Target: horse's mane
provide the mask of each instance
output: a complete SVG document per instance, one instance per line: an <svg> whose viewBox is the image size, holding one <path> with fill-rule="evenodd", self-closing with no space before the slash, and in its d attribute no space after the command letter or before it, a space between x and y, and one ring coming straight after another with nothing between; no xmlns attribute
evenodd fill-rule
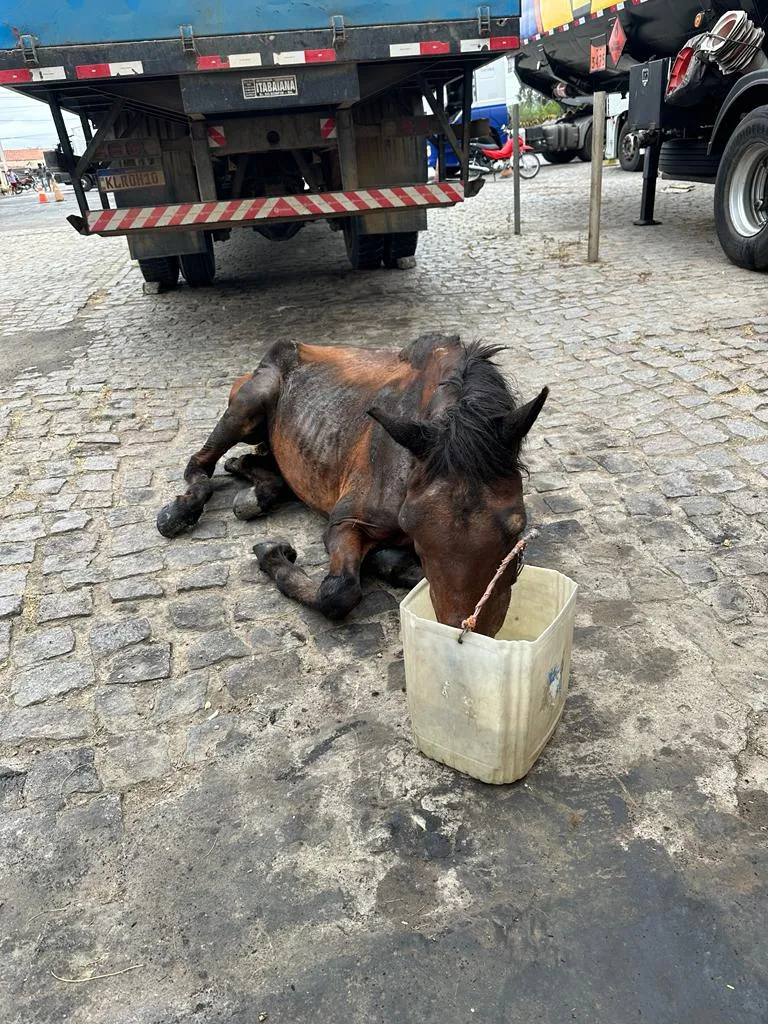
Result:
<svg viewBox="0 0 768 1024"><path fill-rule="evenodd" d="M467 344L461 343L462 354L450 374L441 380L438 388L448 390L454 399L428 422L434 431L434 441L423 461L423 469L429 479L448 476L462 478L476 483L508 478L526 469L520 458L521 439L512 437L507 427L507 417L518 407L517 399L493 359L505 346L475 342Z"/></svg>

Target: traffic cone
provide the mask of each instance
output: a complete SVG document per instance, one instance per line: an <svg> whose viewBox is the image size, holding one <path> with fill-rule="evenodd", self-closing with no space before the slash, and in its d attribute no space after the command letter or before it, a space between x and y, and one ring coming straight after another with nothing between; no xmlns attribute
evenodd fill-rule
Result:
<svg viewBox="0 0 768 1024"><path fill-rule="evenodd" d="M64 197L55 178L52 178L52 189L54 196L55 202L59 202L64 201Z"/></svg>
<svg viewBox="0 0 768 1024"><path fill-rule="evenodd" d="M41 190L38 194L38 202L41 204L47 203L48 199L46 193Z"/></svg>

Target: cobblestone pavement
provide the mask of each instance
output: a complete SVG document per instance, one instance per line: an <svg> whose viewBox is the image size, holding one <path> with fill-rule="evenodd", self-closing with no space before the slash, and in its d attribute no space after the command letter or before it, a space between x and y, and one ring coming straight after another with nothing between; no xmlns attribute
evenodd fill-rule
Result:
<svg viewBox="0 0 768 1024"><path fill-rule="evenodd" d="M315 225L280 246L244 231L219 251L220 281L214 289L145 297L122 240L80 240L56 207L0 202L0 242L5 267L1 332L0 723L0 982L6 1021L129 1024L363 1022L765 1022L768 996L764 926L768 816L767 580L768 330L764 279L729 266L714 240L709 188L659 191L659 228L634 230L640 177L607 170L602 264L585 264L586 166L548 167L524 188L524 236L511 237L511 186L499 181L460 209L432 214L416 270L352 274L339 236ZM581 584L570 694L560 729L524 784L484 787L420 756L409 740L395 593L374 584L348 623L334 627L283 599L258 573L250 545L263 536L290 536L310 573L322 571L321 522L294 506L257 523L239 523L230 512L236 485L224 476L198 529L169 543L154 530L154 512L177 490L183 467L224 406L228 387L276 339L397 346L435 328L509 344L505 362L526 397L548 383L553 393L531 436L528 510L541 535L529 560L566 571Z"/></svg>

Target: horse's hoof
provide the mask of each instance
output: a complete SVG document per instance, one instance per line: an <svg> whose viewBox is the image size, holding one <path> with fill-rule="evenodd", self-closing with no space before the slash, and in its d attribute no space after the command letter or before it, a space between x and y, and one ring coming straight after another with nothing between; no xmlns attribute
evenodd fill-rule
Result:
<svg viewBox="0 0 768 1024"><path fill-rule="evenodd" d="M297 551L286 541L265 541L254 545L253 550L257 557L260 569L268 574L280 567L285 560L294 563L297 557Z"/></svg>
<svg viewBox="0 0 768 1024"><path fill-rule="evenodd" d="M160 534L167 538L174 538L196 523L197 519L190 516L188 511L179 506L178 501L172 501L162 508L156 519L156 525Z"/></svg>
<svg viewBox="0 0 768 1024"><path fill-rule="evenodd" d="M252 520L264 514L259 502L255 488L251 487L240 491L236 494L233 503L233 510L235 517L241 520Z"/></svg>

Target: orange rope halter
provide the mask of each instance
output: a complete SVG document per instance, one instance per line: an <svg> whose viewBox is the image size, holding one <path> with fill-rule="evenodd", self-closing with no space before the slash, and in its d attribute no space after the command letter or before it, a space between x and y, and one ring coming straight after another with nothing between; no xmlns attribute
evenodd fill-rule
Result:
<svg viewBox="0 0 768 1024"><path fill-rule="evenodd" d="M463 643L463 639L466 633L474 631L477 624L477 619L485 604L490 597L496 584L512 561L518 559L514 582L516 582L522 568L522 557L527 545L527 539L521 539L505 557L500 564L496 572L476 606L473 613L461 622L461 632L458 639L458 643Z"/></svg>

